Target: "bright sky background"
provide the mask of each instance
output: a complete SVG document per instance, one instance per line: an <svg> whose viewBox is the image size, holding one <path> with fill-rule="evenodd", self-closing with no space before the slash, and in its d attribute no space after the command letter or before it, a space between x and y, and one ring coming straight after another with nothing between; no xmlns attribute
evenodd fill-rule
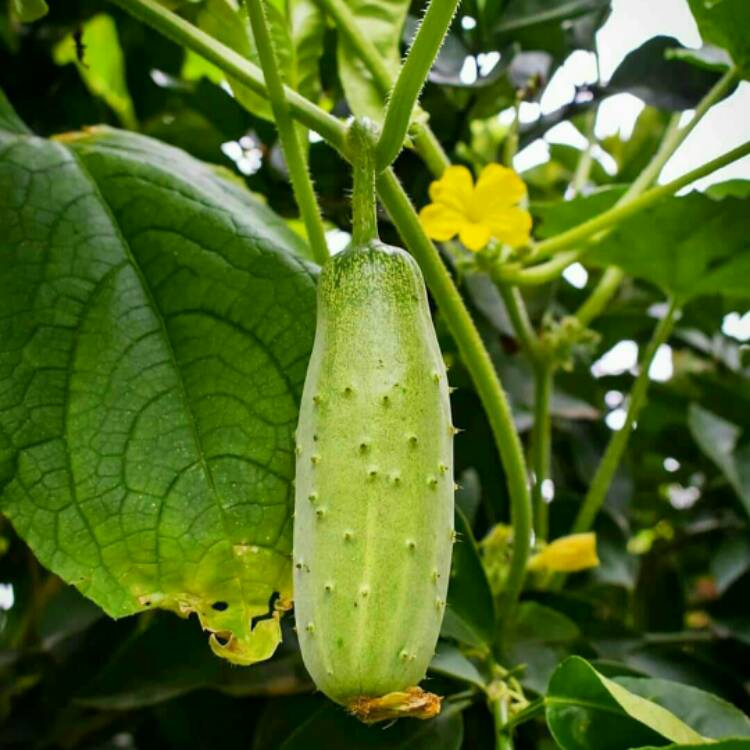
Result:
<svg viewBox="0 0 750 750"><path fill-rule="evenodd" d="M602 79L606 81L628 52L656 35L671 35L688 47L700 47L701 39L686 0L612 0L612 15L597 36ZM750 84L744 81L733 94L711 109L665 167L660 182L668 181L745 142L750 136ZM557 75L541 103L542 112L551 111L570 98L568 93L573 85L596 80L594 56L579 52L572 56ZM631 95L619 95L610 98L601 105L596 130L598 137L620 130L626 137L643 105ZM750 180L750 157L747 157L700 181L696 186L703 188L713 183L739 177ZM545 160L547 150L543 142L536 142L519 154L516 168L522 171ZM547 140L581 146L573 128L563 125L555 129ZM538 113L534 105L529 105L528 118L533 119ZM602 160L606 167L606 156Z"/></svg>

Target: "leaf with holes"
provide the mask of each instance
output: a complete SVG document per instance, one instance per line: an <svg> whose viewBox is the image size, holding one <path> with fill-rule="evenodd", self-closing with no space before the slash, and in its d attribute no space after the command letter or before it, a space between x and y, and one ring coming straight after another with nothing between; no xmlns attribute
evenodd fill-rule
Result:
<svg viewBox="0 0 750 750"><path fill-rule="evenodd" d="M27 132L0 93L0 318L0 507L45 566L75 585L113 617L122 617L154 606L198 615L216 653L242 664L269 657L280 639L279 616L291 599L291 483L293 475L293 429L314 330L315 286L312 271L294 253L299 241L272 212L186 154L143 137L102 127L45 141Z"/></svg>

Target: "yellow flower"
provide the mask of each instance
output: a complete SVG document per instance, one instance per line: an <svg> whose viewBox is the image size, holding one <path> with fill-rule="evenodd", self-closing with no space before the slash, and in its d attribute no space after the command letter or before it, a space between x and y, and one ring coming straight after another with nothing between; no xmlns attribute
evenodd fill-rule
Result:
<svg viewBox="0 0 750 750"><path fill-rule="evenodd" d="M475 186L469 169L462 166L449 166L441 178L431 183L429 193L432 202L420 210L420 220L428 236L433 240L446 241L458 235L460 240L469 250L477 251L485 247L491 238L514 247L524 246L529 241L532 222L530 214L516 205L526 196L526 185L512 169L496 164L491 164L482 169Z"/></svg>
<svg viewBox="0 0 750 750"><path fill-rule="evenodd" d="M592 533L582 533L561 537L552 542L538 553L531 557L527 566L529 571L575 572L600 565L596 550L596 535Z"/></svg>

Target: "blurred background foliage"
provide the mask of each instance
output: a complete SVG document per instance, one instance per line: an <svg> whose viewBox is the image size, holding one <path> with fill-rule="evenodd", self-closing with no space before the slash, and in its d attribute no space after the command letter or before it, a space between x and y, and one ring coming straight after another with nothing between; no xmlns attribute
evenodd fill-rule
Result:
<svg viewBox="0 0 750 750"><path fill-rule="evenodd" d="M750 662L750 390L748 353L738 339L721 331L722 321L739 321L743 306L716 296L688 303L652 384L648 401L597 525L600 567L570 577L563 591L536 590L532 580L502 662L526 665L516 676L530 697L544 692L556 664L571 654L583 655L604 674L675 680L714 693L748 713ZM270 661L243 670L213 657L199 629L167 613L151 613L112 622L83 597L41 567L7 521L0 520L0 746L80 748L294 748L339 747L480 748L492 746L492 719L481 703L488 677L446 640L432 673L431 690L463 697L434 723L398 725L386 737L361 732L312 691L287 620L284 644ZM298 228L296 210L273 124L241 107L217 73L113 6L97 0L50 2L50 14L33 25L21 24L8 0L0 13L0 86L31 130L49 136L100 122L140 131L222 167ZM595 34L611 11L608 2L465 1L431 75L421 103L448 154L476 169L500 158L513 125L501 114L519 104L537 104L554 75L571 55L595 50ZM567 532L609 437L622 415L637 352L649 338L663 294L651 285L630 279L594 327L597 337L558 378L553 399L552 538ZM616 93L634 93L647 104L628 135L603 138L585 190L631 182L652 155L673 112L693 108L727 66L718 49L706 64L694 65L674 39L659 36L628 55L609 80L580 83L561 107L522 122L517 135L522 149L563 121L588 135L597 104ZM466 545L459 545L445 634L467 643L492 629L492 595L480 555L491 574L499 554L486 535L509 516L503 476L483 410L439 313L436 322L453 383L455 422L464 429L455 446ZM532 374L520 351L501 299L487 278L459 272L460 285L511 398L519 429L528 438L533 401ZM332 244L345 242L349 223L349 170L324 144L311 141L310 163ZM546 203L565 197L581 155L575 145L552 143L547 161L523 171L541 237ZM581 284L560 280L526 294L533 321L565 315L580 305L599 272L589 267ZM342 116L347 112L336 58L335 29L324 27L319 58L320 85L310 89L320 104ZM430 176L412 152L402 154L396 169L417 206L425 204ZM540 719L519 726L516 748L553 748L554 744ZM196 21L204 3L169 3ZM403 43L409 39L422 4L415 2L405 23ZM383 216L383 239L397 241ZM82 31L83 58L76 56L77 32Z"/></svg>

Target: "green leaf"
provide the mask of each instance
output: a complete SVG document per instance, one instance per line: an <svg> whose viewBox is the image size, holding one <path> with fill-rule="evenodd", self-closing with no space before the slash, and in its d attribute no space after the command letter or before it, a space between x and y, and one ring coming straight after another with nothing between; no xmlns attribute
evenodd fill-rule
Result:
<svg viewBox="0 0 750 750"><path fill-rule="evenodd" d="M463 739L463 720L459 709L455 706L445 706L437 717L428 721L398 721L384 728L380 726L366 726L350 716L339 706L328 703L302 724L280 745L279 750L330 750L334 748L345 748L349 750L459 750Z"/></svg>
<svg viewBox="0 0 750 750"><path fill-rule="evenodd" d="M207 0L202 4L196 19L197 25L204 31L257 65L259 61L248 23L234 0ZM249 111L259 117L269 120L273 120L270 104L267 100L229 77L228 81L237 100ZM192 53L186 56L182 73L187 78L200 77L204 75L214 82L221 82L225 77L220 70L205 60L201 66ZM279 45L279 33L272 33L278 62L283 78L288 71L288 58L289 44ZM268 16L269 26L275 16L269 12Z"/></svg>
<svg viewBox="0 0 750 750"><path fill-rule="evenodd" d="M666 51L666 58L684 61L702 69L723 73L731 67L732 61L730 57L726 51L718 47L711 45L706 45L697 49L679 47L679 48L670 49Z"/></svg>
<svg viewBox="0 0 750 750"><path fill-rule="evenodd" d="M49 9L45 0L12 0L12 5L14 13L22 23L31 23L47 15Z"/></svg>
<svg viewBox="0 0 750 750"><path fill-rule="evenodd" d="M747 78L750 74L750 35L747 31L750 27L750 4L745 0L689 0L690 8L695 18L704 42L714 44L727 50L736 64L742 69L743 75Z"/></svg>
<svg viewBox="0 0 750 750"><path fill-rule="evenodd" d="M664 109L681 111L687 109L694 108L719 79L720 74L672 57L668 53L680 46L676 39L666 36L658 36L649 40L625 57L613 74L607 87L610 91L620 93L624 92L633 94L647 103Z"/></svg>
<svg viewBox="0 0 750 750"><path fill-rule="evenodd" d="M570 657L559 666L551 678L545 702L547 723L558 745L564 750L625 750L642 745L659 744L662 738L675 742L700 744L705 741L701 735L665 708L628 690L616 681L606 678L580 657ZM667 683L671 686L682 687L674 683Z"/></svg>
<svg viewBox="0 0 750 750"><path fill-rule="evenodd" d="M624 193L624 187L614 187L600 188L585 196L580 196L568 201L539 202L531 204L531 211L534 217L534 235L540 239L552 237L565 231L611 208Z"/></svg>
<svg viewBox="0 0 750 750"><path fill-rule="evenodd" d="M288 10L288 14L294 58L295 79L294 86L301 94L314 102L320 101L321 93L321 86L319 68L320 61L323 51L323 39L325 32L325 18L318 4L313 0L290 0Z"/></svg>
<svg viewBox="0 0 750 750"><path fill-rule="evenodd" d="M124 127L133 130L138 127L133 104L128 89L126 79L125 60L114 21L109 15L99 13L81 26L82 61L78 57L77 45L72 33L67 36L53 48L53 60L58 65L65 65L75 63L82 79L92 94L103 99L116 114Z"/></svg>
<svg viewBox="0 0 750 750"><path fill-rule="evenodd" d="M492 19L488 19L493 25L494 38L498 44L517 43L525 50L545 50L559 60L570 50L569 37L576 35L575 23L591 18L596 26L601 21L603 14L610 6L610 0L510 0L506 3L487 3ZM498 14L495 8L503 8Z"/></svg>
<svg viewBox="0 0 750 750"><path fill-rule="evenodd" d="M277 62L284 83L316 102L321 96L319 62L323 51L324 17L314 0L291 0L287 3L274 0L264 3L267 21L273 42ZM260 63L251 30L245 12L235 0L206 0L197 16L197 23L199 27L258 66ZM187 51L183 65L182 76L194 80L204 76L217 83L225 79L224 74L215 66L194 53ZM268 120L273 120L270 104L267 100L230 78L229 82L237 99L253 114Z"/></svg>
<svg viewBox="0 0 750 750"><path fill-rule="evenodd" d="M710 744L711 750L748 750L750 747L750 741L746 738L734 738L730 739L726 739ZM705 748L706 744L671 744L666 745L637 748L633 750L699 750L699 748Z"/></svg>
<svg viewBox="0 0 750 750"><path fill-rule="evenodd" d="M494 641L495 622L494 603L491 590L482 564L478 548L470 526L461 511L457 507L455 517L456 541L453 551L451 578L449 586L446 611L441 635L454 638L471 646L491 648Z"/></svg>
<svg viewBox="0 0 750 750"><path fill-rule="evenodd" d="M510 0L505 6L495 28L496 31L513 32L533 26L551 23L560 23L609 5L609 0Z"/></svg>
<svg viewBox="0 0 750 750"><path fill-rule="evenodd" d="M14 111L3 90L0 87L0 132L6 131L7 132L21 135L30 133L30 131Z"/></svg>
<svg viewBox="0 0 750 750"><path fill-rule="evenodd" d="M198 616L216 653L243 664L269 657L280 639L279 608L289 607L293 446L298 403L314 332L315 286L311 269L296 256L299 240L272 211L258 204L246 191L180 151L143 137L103 127L50 140L0 131L0 367L0 506L41 562L116 617L158 607ZM271 605L275 591L280 597L277 609Z"/></svg>
<svg viewBox="0 0 750 750"><path fill-rule="evenodd" d="M442 675L471 684L481 689L485 688L487 683L474 663L457 647L441 640L438 645L436 653L429 667L430 671Z"/></svg>
<svg viewBox="0 0 750 750"><path fill-rule="evenodd" d="M507 645L503 655L503 661L510 667L524 666L521 678L524 685L540 694L544 694L552 674L559 663L570 654L572 645L580 636L580 632L576 624L566 616L550 608L534 602L525 602L520 605L514 622L509 626L506 638Z"/></svg>
<svg viewBox="0 0 750 750"><path fill-rule="evenodd" d="M76 699L77 703L102 710L131 710L157 704L199 689L212 689L234 696L268 696L308 690L311 686L297 650L276 654L271 660L257 665L252 669L237 669L225 660L217 659L205 646L205 640L197 629L188 627L174 618L164 616L144 630L139 630L130 638L124 641L94 679Z"/></svg>
<svg viewBox="0 0 750 750"><path fill-rule="evenodd" d="M693 403L689 409L688 423L692 436L705 455L711 459L721 471L741 501L746 511L750 517L750 449L747 445L738 449L737 444L742 431L735 425Z"/></svg>
<svg viewBox="0 0 750 750"><path fill-rule="evenodd" d="M686 722L690 727L705 737L717 739L728 737L750 736L750 719L732 704L712 694L689 685L683 685L669 680L633 677L617 677L616 682L626 689L663 707Z"/></svg>
<svg viewBox="0 0 750 750"><path fill-rule="evenodd" d="M347 0L348 9L354 17L361 32L373 43L380 53L394 81L400 66L400 42L407 12L410 4L408 0L379 0L375 2L368 0ZM338 72L348 105L355 115L369 117L376 122L382 122L384 111L384 98L365 65L356 51L340 32L338 36L337 53Z"/></svg>
<svg viewBox="0 0 750 750"><path fill-rule="evenodd" d="M683 301L703 295L715 294L746 299L749 295L747 280L750 269L750 237L748 219L750 212L750 199L727 198L717 201L704 194L694 192L682 197L672 197L622 223L586 256L589 261L604 265L618 265L631 275L646 279Z"/></svg>

